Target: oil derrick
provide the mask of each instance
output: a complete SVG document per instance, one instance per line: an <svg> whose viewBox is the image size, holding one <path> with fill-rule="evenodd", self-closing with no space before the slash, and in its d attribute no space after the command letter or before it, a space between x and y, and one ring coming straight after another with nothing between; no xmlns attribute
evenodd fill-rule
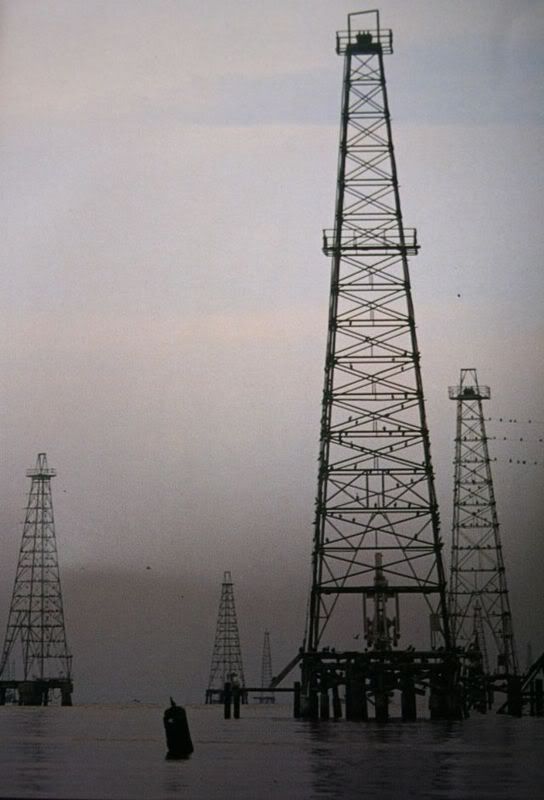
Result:
<svg viewBox="0 0 544 800"><path fill-rule="evenodd" d="M511 686L515 685L518 669L505 571L482 403L490 397L490 387L479 385L476 369L461 369L459 386L449 387L449 398L457 402L451 573L449 603L452 638L455 645L462 650L468 703L483 711L489 700L489 690L494 687L507 689L509 680Z"/></svg>
<svg viewBox="0 0 544 800"><path fill-rule="evenodd" d="M382 56L392 53L392 32L381 28L378 11L349 14L347 31L338 32L336 52L344 57L343 95L334 229L323 231L323 250L331 259L331 285L322 413L310 607L302 659L302 682L306 716L328 718L330 689L335 717L341 714L343 691L347 718L367 718L367 697L374 705L377 719L387 719L391 692L401 691L403 718L412 720L416 714L415 694L429 688L431 712L434 717L452 716L450 688L453 680L445 579L439 535L439 520L430 452L407 257L418 252L416 231L403 225Z"/></svg>
<svg viewBox="0 0 544 800"><path fill-rule="evenodd" d="M265 631L264 634L261 665L261 681L260 685L263 690L271 687L273 677L272 672L272 665L270 641L270 636L269 631ZM264 690L257 699L260 704L271 704L275 703L275 698L273 692L267 693Z"/></svg>
<svg viewBox="0 0 544 800"><path fill-rule="evenodd" d="M6 693L17 691L19 705L47 705L49 700L60 694L62 705L71 705L72 684L71 675L71 657L67 646L51 490L51 480L57 473L48 467L46 453L39 453L35 468L26 473L31 480L22 538L0 667L0 704L5 703Z"/></svg>
<svg viewBox="0 0 544 800"><path fill-rule="evenodd" d="M207 704L216 701L221 701L225 684L228 683L243 690L245 683L240 642L232 581L230 571L225 571L222 586L216 630L208 686L204 700ZM241 695L245 700L245 694Z"/></svg>

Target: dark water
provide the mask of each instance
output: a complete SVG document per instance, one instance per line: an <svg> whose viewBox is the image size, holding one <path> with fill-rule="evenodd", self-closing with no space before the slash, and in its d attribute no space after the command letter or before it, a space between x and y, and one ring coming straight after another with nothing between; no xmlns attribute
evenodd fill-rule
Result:
<svg viewBox="0 0 544 800"><path fill-rule="evenodd" d="M0 796L26 798L183 798L213 800L217 798L294 798L378 798L382 800L412 798L442 798L470 800L539 800L544 797L544 719L512 719L493 715L456 723L417 722L361 725L345 722L310 723L291 719L289 708L281 706L243 706L241 720L223 721L220 707L188 706L187 711L196 752L188 762L166 762L161 707L137 705L107 707L39 708L0 707Z"/></svg>

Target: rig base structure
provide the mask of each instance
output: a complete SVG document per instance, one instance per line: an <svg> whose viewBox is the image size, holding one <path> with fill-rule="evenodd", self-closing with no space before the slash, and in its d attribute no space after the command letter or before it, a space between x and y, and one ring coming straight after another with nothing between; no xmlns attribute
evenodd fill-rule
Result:
<svg viewBox="0 0 544 800"><path fill-rule="evenodd" d="M391 651L336 651L333 647L314 652L301 652L290 666L300 662L302 671L302 692L295 704L295 717L318 720L339 719L366 722L371 720L385 722L392 718L413 721L421 717L436 720L460 720L468 718L474 712L484 714L489 712L517 717L526 716L544 717L544 653L524 675L485 674L471 669L466 652L441 649L427 651L411 649ZM277 678L273 686L280 682Z"/></svg>
<svg viewBox="0 0 544 800"><path fill-rule="evenodd" d="M0 705L13 704L27 706L47 706L53 691L59 691L62 706L72 706L73 683L71 679L57 679L29 680L24 681L14 680L0 680Z"/></svg>
<svg viewBox="0 0 544 800"><path fill-rule="evenodd" d="M344 716L348 720L385 722L392 716L399 716L399 706L395 701L400 699L400 716L403 721L412 721L427 714L418 709L417 697L426 696L430 719L456 720L464 718L463 692L459 679L459 662L455 656L445 651L418 651L409 648L403 651L350 651L340 652L326 648L319 652L307 652L302 655L303 691L300 716L310 719L338 719Z"/></svg>

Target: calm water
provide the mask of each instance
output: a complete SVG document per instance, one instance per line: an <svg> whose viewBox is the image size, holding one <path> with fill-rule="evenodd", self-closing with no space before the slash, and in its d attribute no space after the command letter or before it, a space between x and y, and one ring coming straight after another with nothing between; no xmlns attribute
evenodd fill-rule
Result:
<svg viewBox="0 0 544 800"><path fill-rule="evenodd" d="M241 720L223 721L220 707L188 706L187 711L196 753L188 761L166 761L161 706L107 706L34 708L0 707L0 797L28 798L182 798L210 800L217 798L291 798L298 800L309 798L393 798L452 798L466 800L539 800L544 797L544 719L510 719L493 715L457 723L417 722L360 725L346 722L310 723L291 719L288 706L243 706Z"/></svg>

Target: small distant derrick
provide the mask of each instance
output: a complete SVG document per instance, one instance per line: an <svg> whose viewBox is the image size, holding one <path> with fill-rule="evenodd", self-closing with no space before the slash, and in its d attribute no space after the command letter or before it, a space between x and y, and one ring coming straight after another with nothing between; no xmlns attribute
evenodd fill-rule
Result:
<svg viewBox="0 0 544 800"><path fill-rule="evenodd" d="M245 682L233 587L230 571L225 571L222 586L213 652L209 679L205 697L205 703L222 702L224 686L228 683L237 690L244 690ZM242 692L242 697L245 702L245 692Z"/></svg>
<svg viewBox="0 0 544 800"><path fill-rule="evenodd" d="M275 704L275 698L273 692L263 691L270 688L273 680L272 669L271 649L270 644L270 636L269 631L265 631L264 635L261 668L261 686L263 690L257 698L257 701L262 704Z"/></svg>
<svg viewBox="0 0 544 800"><path fill-rule="evenodd" d="M48 467L46 453L39 453L35 469L26 471L31 480L22 538L6 632L0 665L0 705L7 701L16 702L20 705L47 705L49 701L60 695L61 705L70 705L73 688L71 673L72 658L67 645L50 481L57 473Z"/></svg>

